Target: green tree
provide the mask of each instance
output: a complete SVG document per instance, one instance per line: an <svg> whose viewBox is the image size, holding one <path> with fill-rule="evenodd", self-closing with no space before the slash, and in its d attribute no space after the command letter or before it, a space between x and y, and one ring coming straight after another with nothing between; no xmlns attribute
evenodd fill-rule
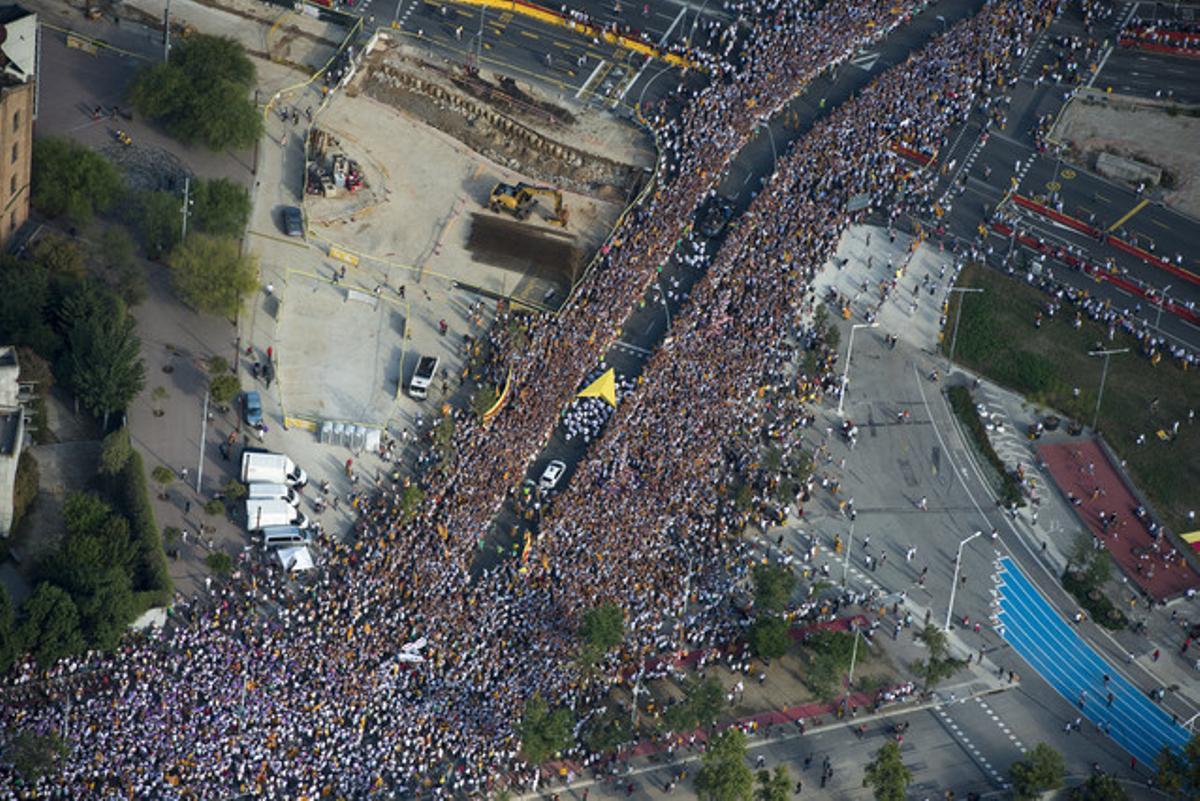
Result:
<svg viewBox="0 0 1200 801"><path fill-rule="evenodd" d="M110 307L105 313L76 321L68 334L69 351L66 356L67 382L82 403L92 414L102 418L106 429L110 413L123 411L145 385L145 365L140 356L140 341L135 332L135 322L118 299L112 297Z"/></svg>
<svg viewBox="0 0 1200 801"><path fill-rule="evenodd" d="M219 405L229 404L242 391L240 382L236 376L227 371L212 377L210 381L209 389L212 402Z"/></svg>
<svg viewBox="0 0 1200 801"><path fill-rule="evenodd" d="M486 412L494 406L498 398L498 394L495 388L489 384L484 384L478 388L471 398L471 406L478 419L482 421Z"/></svg>
<svg viewBox="0 0 1200 801"><path fill-rule="evenodd" d="M791 795L792 785L789 773L786 765L781 764L776 766L773 773L766 770L760 770L757 775L758 785L754 792L755 801L789 801Z"/></svg>
<svg viewBox="0 0 1200 801"><path fill-rule="evenodd" d="M0 674L5 674L22 651L16 629L13 606L7 590L4 586L0 584Z"/></svg>
<svg viewBox="0 0 1200 801"><path fill-rule="evenodd" d="M86 263L84 252L74 241L57 234L50 234L39 239L31 249L32 259L45 267L52 276L62 276L76 280L84 278Z"/></svg>
<svg viewBox="0 0 1200 801"><path fill-rule="evenodd" d="M525 704L524 714L516 729L521 741L522 752L531 764L538 765L555 754L569 747L572 742L573 716L567 707L558 707L552 710L540 694L534 694Z"/></svg>
<svg viewBox="0 0 1200 801"><path fill-rule="evenodd" d="M186 143L200 142L212 150L249 147L262 133L262 121L251 96L255 80L255 69L240 43L228 38L194 34L175 45L168 62L143 68L131 87L130 99L139 112L162 123L172 135Z"/></svg>
<svg viewBox="0 0 1200 801"><path fill-rule="evenodd" d="M899 743L894 740L888 740L876 754L875 759L866 766L863 782L863 787L871 787L876 801L905 801L907 788L912 780L912 773L903 763Z"/></svg>
<svg viewBox="0 0 1200 801"><path fill-rule="evenodd" d="M698 719L693 706L684 699L665 706L662 713L662 726L664 730L677 733L690 731L698 727Z"/></svg>
<svg viewBox="0 0 1200 801"><path fill-rule="evenodd" d="M64 590L47 582L42 582L23 605L23 621L20 627L20 640L27 649L32 652L41 665L45 667L68 655L83 650L85 644L80 628L79 613L76 605Z"/></svg>
<svg viewBox="0 0 1200 801"><path fill-rule="evenodd" d="M60 137L42 137L34 140L32 155L32 180L31 201L33 206L46 215L54 217L65 215L80 223L87 223L95 213L107 211L117 199L121 188L121 178L112 164L100 154L76 142Z"/></svg>
<svg viewBox="0 0 1200 801"><path fill-rule="evenodd" d="M1200 793L1200 735L1194 735L1185 745L1180 753L1164 747L1160 752L1156 760L1158 786L1166 792L1182 798L1196 798Z"/></svg>
<svg viewBox="0 0 1200 801"><path fill-rule="evenodd" d="M139 262L134 259L134 243L126 227L114 224L107 227L101 235L101 255L111 272L111 281L114 291L130 306L136 306L146 299L147 292L146 277Z"/></svg>
<svg viewBox="0 0 1200 801"><path fill-rule="evenodd" d="M760 612L781 613L786 609L796 584L795 574L784 565L772 564L767 565L761 564L754 567L753 575L755 608Z"/></svg>
<svg viewBox="0 0 1200 801"><path fill-rule="evenodd" d="M1065 763L1061 754L1047 744L1040 742L1026 754L1026 758L1015 763L1009 768L1014 797L1020 801L1035 798L1045 791L1060 788L1065 774Z"/></svg>
<svg viewBox="0 0 1200 801"><path fill-rule="evenodd" d="M194 202L188 222L199 231L218 236L225 236L237 239L243 235L251 210L250 196L246 188L225 178L220 178L213 180L202 180L193 182L192 195Z"/></svg>
<svg viewBox="0 0 1200 801"><path fill-rule="evenodd" d="M173 285L184 302L205 313L217 314L230 319L235 318L244 296L254 290L257 284L258 265L255 257L242 254L236 241L227 237L214 237L202 234L193 234L171 253L168 262L172 272Z"/></svg>
<svg viewBox="0 0 1200 801"><path fill-rule="evenodd" d="M585 645L602 654L606 653L623 641L625 633L625 617L623 609L614 602L604 602L585 612L579 628L578 635Z"/></svg>
<svg viewBox="0 0 1200 801"><path fill-rule="evenodd" d="M235 501L240 500L246 496L248 491L246 486L235 479L231 479L223 486L223 493L228 500Z"/></svg>
<svg viewBox="0 0 1200 801"><path fill-rule="evenodd" d="M787 622L781 618L773 615L761 616L753 623L748 632L748 639L752 652L761 659L776 659L787 653L791 645L791 638Z"/></svg>
<svg viewBox="0 0 1200 801"><path fill-rule="evenodd" d="M1114 775L1105 773L1094 773L1083 783L1071 789L1068 797L1073 801L1127 801L1128 796L1124 787Z"/></svg>
<svg viewBox="0 0 1200 801"><path fill-rule="evenodd" d="M172 483L176 478L174 471L167 467L162 465L158 465L153 468L151 472L151 478L164 489Z"/></svg>
<svg viewBox="0 0 1200 801"><path fill-rule="evenodd" d="M6 344L27 346L45 357L52 358L61 345L54 329L49 325L47 312L50 300L50 285L48 272L43 266L0 253L0 331L4 331Z"/></svg>
<svg viewBox="0 0 1200 801"><path fill-rule="evenodd" d="M131 451L131 445L128 430L125 426L106 435L102 442L100 456L99 471L102 475L113 476L119 475L128 461Z"/></svg>
<svg viewBox="0 0 1200 801"><path fill-rule="evenodd" d="M628 715L624 714L614 705L610 705L601 713L593 715L589 720L582 733L582 743L594 754L613 752L635 738Z"/></svg>
<svg viewBox="0 0 1200 801"><path fill-rule="evenodd" d="M702 757L702 765L696 778L695 785L698 794L709 801L752 801L754 777L750 768L745 764L746 754L746 737L739 729L731 728L723 731L711 739Z"/></svg>
<svg viewBox="0 0 1200 801"><path fill-rule="evenodd" d="M206 359L206 366L210 377L214 377L231 372L229 362L223 357L218 355L214 355Z"/></svg>
<svg viewBox="0 0 1200 801"><path fill-rule="evenodd" d="M182 198L174 193L163 191L142 191L131 194L124 219L136 228L145 252L150 259L159 259L169 253L179 244L182 233Z"/></svg>
<svg viewBox="0 0 1200 801"><path fill-rule="evenodd" d="M56 771L58 764L69 755L69 749L56 733L40 734L27 730L19 733L9 741L4 754L5 761L11 763L19 776L27 783L31 784Z"/></svg>
<svg viewBox="0 0 1200 801"><path fill-rule="evenodd" d="M725 705L725 693L718 680L711 676L701 681L689 683L685 689L687 700L695 715L697 722L701 727L708 728L714 725Z"/></svg>
<svg viewBox="0 0 1200 801"><path fill-rule="evenodd" d="M112 507L94 493L74 492L67 497L63 507L64 524L70 537L94 534L112 514Z"/></svg>
<svg viewBox="0 0 1200 801"><path fill-rule="evenodd" d="M928 654L926 661L914 663L913 668L923 679L926 691L965 667L965 661L948 656L949 648L946 633L941 629L932 625L927 625L918 632L917 637L926 647Z"/></svg>
<svg viewBox="0 0 1200 801"><path fill-rule="evenodd" d="M91 648L108 651L116 647L127 628L136 616L130 576L128 570L117 567L111 567L97 574L87 593L76 596L74 600L79 611L81 629Z"/></svg>
<svg viewBox="0 0 1200 801"><path fill-rule="evenodd" d="M205 563L215 574L223 576L228 575L231 571L233 566L233 562L229 554L222 551L217 551L207 555L205 559Z"/></svg>
<svg viewBox="0 0 1200 801"><path fill-rule="evenodd" d="M12 493L13 523L14 529L25 516L37 497L40 481L40 469L37 460L29 450L23 449L20 454Z"/></svg>

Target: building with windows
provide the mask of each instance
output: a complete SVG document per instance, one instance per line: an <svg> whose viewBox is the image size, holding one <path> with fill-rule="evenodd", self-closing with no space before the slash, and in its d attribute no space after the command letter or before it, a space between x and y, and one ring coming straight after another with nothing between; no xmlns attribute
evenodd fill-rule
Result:
<svg viewBox="0 0 1200 801"><path fill-rule="evenodd" d="M0 247L4 247L29 216L31 160L33 125L36 112L36 80L39 36L37 15L17 5L0 6Z"/></svg>

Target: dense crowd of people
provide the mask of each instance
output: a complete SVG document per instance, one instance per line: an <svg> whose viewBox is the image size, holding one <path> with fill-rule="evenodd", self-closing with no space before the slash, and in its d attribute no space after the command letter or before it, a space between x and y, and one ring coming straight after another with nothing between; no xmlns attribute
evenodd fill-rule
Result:
<svg viewBox="0 0 1200 801"><path fill-rule="evenodd" d="M712 647L736 634L727 607L731 589L746 571L745 545L734 536L751 513L734 484L755 473L759 441L770 439L787 463L812 398L838 390L827 351L808 361L800 356L818 345L811 280L849 223L849 198L866 193L876 211L931 201L903 183L906 172L885 142L894 136L930 153L991 87L999 86L1016 55L1049 20L1051 0L995 0L825 117L786 156L678 311L671 343L652 355L640 384L628 390L562 501L552 507L524 558L502 561L472 577L468 568L506 491L520 482L526 464L672 250L697 206L756 123L827 65L846 57L897 22L888 0L851 4L762 0L742 4L753 31L745 50L677 115L655 117L664 150L664 183L623 223L585 287L559 318L538 321L504 362L512 377L512 403L487 428L458 412L452 454L419 478L427 500L415 513L402 502L405 480L351 498L359 517L353 538L321 537L324 570L312 586L296 585L247 556L206 606L181 603L165 633L128 641L113 655L90 654L42 672L28 663L6 681L1 718L5 731L63 732L72 749L62 768L37 788L48 797L225 797L239 792L288 799L481 792L504 780L527 789L537 768L521 763L514 723L533 693L582 712L606 687L579 681L575 628L582 611L601 600L615 600L627 613L627 642L611 659L629 663L679 646ZM746 482L749 494L767 497L770 478ZM5 775L3 796L19 797L23 786Z"/></svg>

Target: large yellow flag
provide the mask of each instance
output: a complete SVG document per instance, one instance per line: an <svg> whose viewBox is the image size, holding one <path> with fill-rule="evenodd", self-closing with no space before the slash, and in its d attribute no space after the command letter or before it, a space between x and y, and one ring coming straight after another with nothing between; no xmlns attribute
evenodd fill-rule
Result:
<svg viewBox="0 0 1200 801"><path fill-rule="evenodd" d="M615 370L610 368L594 381L577 394L577 398L592 397L600 398L612 406L616 407L615 382Z"/></svg>

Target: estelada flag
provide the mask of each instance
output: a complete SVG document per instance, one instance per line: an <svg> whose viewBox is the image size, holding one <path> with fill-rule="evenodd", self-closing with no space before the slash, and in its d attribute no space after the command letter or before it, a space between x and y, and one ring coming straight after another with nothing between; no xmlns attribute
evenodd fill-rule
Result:
<svg viewBox="0 0 1200 801"><path fill-rule="evenodd" d="M577 398L592 397L597 397L605 401L614 407L617 405L615 391L615 372L613 368L609 368L594 381L577 394Z"/></svg>

